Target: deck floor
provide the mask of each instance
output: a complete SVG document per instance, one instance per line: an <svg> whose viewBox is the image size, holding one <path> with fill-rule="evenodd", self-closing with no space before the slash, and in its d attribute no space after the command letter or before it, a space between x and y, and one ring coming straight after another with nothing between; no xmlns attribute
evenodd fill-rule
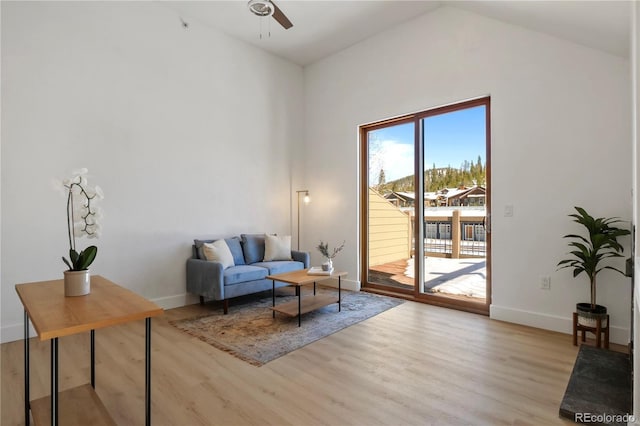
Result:
<svg viewBox="0 0 640 426"><path fill-rule="evenodd" d="M475 300L484 300L486 296L486 262L484 258L470 258L454 259L439 257L427 257L425 264L425 291L448 296L459 296L471 298ZM403 289L414 288L414 264L413 259L405 259L369 267L369 282Z"/></svg>

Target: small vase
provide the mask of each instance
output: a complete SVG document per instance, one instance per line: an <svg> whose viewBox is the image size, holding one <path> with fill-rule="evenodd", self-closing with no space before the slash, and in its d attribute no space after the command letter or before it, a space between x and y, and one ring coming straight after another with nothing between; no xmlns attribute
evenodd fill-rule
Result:
<svg viewBox="0 0 640 426"><path fill-rule="evenodd" d="M326 262L322 264L322 270L325 271L331 272L333 269L332 259L329 258L328 257Z"/></svg>
<svg viewBox="0 0 640 426"><path fill-rule="evenodd" d="M64 293L66 297L73 296L82 296L86 295L90 293L90 270L82 270L80 271L64 271Z"/></svg>

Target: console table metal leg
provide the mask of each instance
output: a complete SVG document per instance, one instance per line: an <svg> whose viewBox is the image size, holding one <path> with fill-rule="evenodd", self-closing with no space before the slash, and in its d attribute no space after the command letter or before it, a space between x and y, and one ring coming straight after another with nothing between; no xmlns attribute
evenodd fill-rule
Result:
<svg viewBox="0 0 640 426"><path fill-rule="evenodd" d="M51 402L51 426L57 426L58 422L58 338L53 338L51 341L51 394L50 398Z"/></svg>
<svg viewBox="0 0 640 426"><path fill-rule="evenodd" d="M25 425L29 426L30 422L30 418L29 414L30 408L30 370L29 347L29 317L27 312L25 309L24 314L24 381L24 394Z"/></svg>
<svg viewBox="0 0 640 426"><path fill-rule="evenodd" d="M91 362L91 385L95 390L95 330L92 329L90 333L90 342Z"/></svg>
<svg viewBox="0 0 640 426"><path fill-rule="evenodd" d="M272 280L272 307L275 307L275 280ZM272 318L275 318L275 310L272 310Z"/></svg>
<svg viewBox="0 0 640 426"><path fill-rule="evenodd" d="M145 422L146 426L151 426L151 318L148 316L145 320Z"/></svg>

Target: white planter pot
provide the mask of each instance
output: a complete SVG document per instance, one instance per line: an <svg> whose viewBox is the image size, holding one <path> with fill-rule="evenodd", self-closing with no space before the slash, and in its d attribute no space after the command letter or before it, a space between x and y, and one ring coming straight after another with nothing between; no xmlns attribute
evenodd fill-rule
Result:
<svg viewBox="0 0 640 426"><path fill-rule="evenodd" d="M578 303L576 306L576 311L578 314L578 324L588 327L596 328L597 324L597 319L601 317L601 327L606 329L607 325L607 308L604 306L596 305L595 309L592 309L590 303Z"/></svg>
<svg viewBox="0 0 640 426"><path fill-rule="evenodd" d="M90 293L90 270L83 270L81 271L64 271L64 286L65 296L82 296L86 295Z"/></svg>

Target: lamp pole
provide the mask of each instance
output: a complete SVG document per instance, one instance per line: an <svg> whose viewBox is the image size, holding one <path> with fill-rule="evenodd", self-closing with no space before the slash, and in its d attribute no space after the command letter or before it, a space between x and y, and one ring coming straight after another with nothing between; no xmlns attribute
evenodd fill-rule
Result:
<svg viewBox="0 0 640 426"><path fill-rule="evenodd" d="M296 190L297 196L297 250L301 249L300 248L300 195L301 193L305 193L304 199L304 203L307 204L310 202L309 191L307 190L298 190L297 192Z"/></svg>

